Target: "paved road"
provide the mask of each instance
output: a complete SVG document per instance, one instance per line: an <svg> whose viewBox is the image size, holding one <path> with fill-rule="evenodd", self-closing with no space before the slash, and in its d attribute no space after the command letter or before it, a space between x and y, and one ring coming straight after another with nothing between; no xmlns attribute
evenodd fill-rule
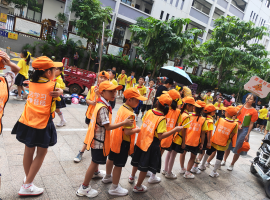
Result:
<svg viewBox="0 0 270 200"><path fill-rule="evenodd" d="M254 199L258 200L267 199L260 179L249 172L250 160L254 157L263 137L260 133L251 132L251 149L248 153L248 156L242 157L236 165L234 171L230 172L224 167L219 171L220 177L214 179L208 176L211 170L211 168L199 175L193 180L188 180L178 173L180 168L179 155L177 156L173 171L177 174L177 179L173 180L167 180L163 175L158 174L162 180L160 184L149 185L146 178L144 184L148 187L149 191L143 194L136 194L132 192L133 185L128 183L128 176L131 172L130 158L122 173L120 184L129 190L128 196L116 198L125 200L134 199L190 199L188 200L197 199L231 199L235 200L246 199ZM37 186L46 188L44 194L38 197L26 199L89 199L85 198L77 197L75 193L79 186L82 182L87 168L90 164L91 158L90 152L86 152L81 163L77 164L73 162L73 157L77 154L83 143L87 127L84 123L85 117L86 106L78 105L68 105L68 107L62 110L68 122L66 127L58 129L58 143L53 147L49 148L48 153L42 166L34 182ZM5 115L3 119L4 129L3 133L0 137L0 171L2 175L2 180L0 194L0 198L9 200L14 199L19 199L18 192L24 177L24 173L22 164L24 148L24 145L17 141L14 135L10 134L11 130L18 119L23 110L25 102L20 102L10 99L5 110ZM104 184L99 180L94 180L90 183L93 188L97 189L100 193L95 199L112 199L116 197L107 194L110 184ZM116 112L120 106L120 101L119 99L113 112L114 119ZM60 121L56 115L55 124ZM100 169L105 169L105 166L100 166ZM230 154L229 161L233 158ZM163 165L165 158L165 154L163 157ZM142 125L140 121L137 125ZM190 158L188 153L187 158Z"/></svg>

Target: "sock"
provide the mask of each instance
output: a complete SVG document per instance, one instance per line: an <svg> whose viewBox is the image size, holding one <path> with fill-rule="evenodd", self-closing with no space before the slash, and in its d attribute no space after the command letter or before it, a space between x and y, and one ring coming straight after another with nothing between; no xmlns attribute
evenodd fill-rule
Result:
<svg viewBox="0 0 270 200"><path fill-rule="evenodd" d="M87 185L86 186L83 182L82 186L84 190L85 189L88 188L89 184Z"/></svg>
<svg viewBox="0 0 270 200"><path fill-rule="evenodd" d="M210 155L205 154L201 162L201 165L204 166L209 156Z"/></svg>
<svg viewBox="0 0 270 200"><path fill-rule="evenodd" d="M104 178L107 179L111 177L111 174L106 174Z"/></svg>
<svg viewBox="0 0 270 200"><path fill-rule="evenodd" d="M65 120L63 116L63 113L60 111L57 113L61 120L62 121L64 121Z"/></svg>
<svg viewBox="0 0 270 200"><path fill-rule="evenodd" d="M152 173L151 176L151 178L155 179L156 175L157 174Z"/></svg>
<svg viewBox="0 0 270 200"><path fill-rule="evenodd" d="M112 184L110 189L115 190L118 186L119 185Z"/></svg>
<svg viewBox="0 0 270 200"><path fill-rule="evenodd" d="M28 183L30 184L23 184L23 186L25 189L29 188L32 184L33 183Z"/></svg>
<svg viewBox="0 0 270 200"><path fill-rule="evenodd" d="M84 152L79 151L80 154L83 154Z"/></svg>
<svg viewBox="0 0 270 200"><path fill-rule="evenodd" d="M216 159L216 163L215 163L213 171L216 173L217 169L219 168L221 164L221 160Z"/></svg>

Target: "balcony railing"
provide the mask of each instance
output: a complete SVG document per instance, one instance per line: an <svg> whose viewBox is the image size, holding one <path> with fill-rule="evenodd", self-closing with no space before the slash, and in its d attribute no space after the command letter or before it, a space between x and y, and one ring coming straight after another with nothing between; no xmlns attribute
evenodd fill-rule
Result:
<svg viewBox="0 0 270 200"><path fill-rule="evenodd" d="M143 12L147 14L151 14L152 6L152 5L153 4L151 0L150 2L139 0L132 1L130 0L121 0L121 2L130 6Z"/></svg>
<svg viewBox="0 0 270 200"><path fill-rule="evenodd" d="M206 24L208 23L209 17L207 15L200 11L195 8L192 7L190 11L190 15L193 17Z"/></svg>

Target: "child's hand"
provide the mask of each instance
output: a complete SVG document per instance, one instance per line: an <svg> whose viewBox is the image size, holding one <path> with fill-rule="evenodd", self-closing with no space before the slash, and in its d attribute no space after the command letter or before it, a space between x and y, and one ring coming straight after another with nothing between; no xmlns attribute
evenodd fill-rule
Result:
<svg viewBox="0 0 270 200"><path fill-rule="evenodd" d="M207 143L207 148L210 149L211 149L211 143Z"/></svg>
<svg viewBox="0 0 270 200"><path fill-rule="evenodd" d="M184 149L185 149L186 146L185 143L182 142L181 148Z"/></svg>
<svg viewBox="0 0 270 200"><path fill-rule="evenodd" d="M0 57L3 58L2 61L4 65L6 65L10 66L10 61L11 63L10 58L5 52L1 51L0 52Z"/></svg>
<svg viewBox="0 0 270 200"><path fill-rule="evenodd" d="M183 128L183 126L177 126L174 128L176 132L180 132Z"/></svg>
<svg viewBox="0 0 270 200"><path fill-rule="evenodd" d="M203 148L203 144L200 144L199 147L200 150L204 149Z"/></svg>
<svg viewBox="0 0 270 200"><path fill-rule="evenodd" d="M94 91L98 97L99 95L100 97L99 88L99 87L97 86Z"/></svg>
<svg viewBox="0 0 270 200"><path fill-rule="evenodd" d="M51 96L54 98L58 97L63 94L63 90L59 88L56 88L55 91L51 91L50 93L50 97Z"/></svg>
<svg viewBox="0 0 270 200"><path fill-rule="evenodd" d="M138 133L142 130L141 129L136 127L137 128L135 128L132 130L136 133Z"/></svg>
<svg viewBox="0 0 270 200"><path fill-rule="evenodd" d="M89 105L95 106L96 105L96 101L89 101Z"/></svg>
<svg viewBox="0 0 270 200"><path fill-rule="evenodd" d="M124 125L127 126L132 126L134 122L134 119L127 119L125 120L124 121Z"/></svg>

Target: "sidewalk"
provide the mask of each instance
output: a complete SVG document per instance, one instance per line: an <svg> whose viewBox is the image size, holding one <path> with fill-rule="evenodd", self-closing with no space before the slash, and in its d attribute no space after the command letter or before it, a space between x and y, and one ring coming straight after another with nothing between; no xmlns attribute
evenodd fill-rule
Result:
<svg viewBox="0 0 270 200"><path fill-rule="evenodd" d="M104 184L99 180L94 180L90 183L93 188L99 190L99 195L94 199L123 199L127 200L132 199L162 199L167 200L178 199L216 199L220 200L231 199L235 200L248 199L253 199L260 200L267 199L264 190L262 182L258 177L253 175L249 172L250 160L254 157L264 135L252 131L250 141L251 148L246 157L241 157L234 168L234 171L230 172L224 167L218 171L221 177L215 178L208 177L212 169L210 168L198 175L193 180L187 179L179 174L180 166L178 153L173 170L177 175L177 179L171 180L166 179L162 174L157 174L162 180L160 184L149 185L146 178L144 183L148 188L148 192L141 194L132 193L133 184L129 184L127 179L132 169L129 159L125 168L123 168L120 185L129 190L128 196L117 198L108 194L109 184ZM35 185L45 188L44 194L38 197L26 199L53 199L61 200L88 199L90 198L77 197L75 193L84 178L85 173L91 161L91 156L90 152L86 152L81 163L74 163L73 160L82 146L84 138L86 134L87 126L84 122L85 118L86 106L78 105L68 105L62 111L68 122L68 126L58 129L58 143L54 146L48 149L48 153L42 166L34 181ZM5 108L5 113L3 120L4 131L0 138L0 172L2 176L0 193L0 197L4 200L19 199L18 192L24 178L23 161L24 145L16 140L15 135L11 135L11 130L23 111L25 102L19 102L12 99L12 96ZM113 122L117 111L120 106L121 101L117 99L118 103L113 111ZM54 121L57 124L60 120L57 115ZM232 154L228 157L228 161L232 161ZM166 151L163 156L163 167L166 154ZM189 154L186 155L186 162L190 158ZM99 168L105 170L105 165ZM142 124L140 119L137 126Z"/></svg>

